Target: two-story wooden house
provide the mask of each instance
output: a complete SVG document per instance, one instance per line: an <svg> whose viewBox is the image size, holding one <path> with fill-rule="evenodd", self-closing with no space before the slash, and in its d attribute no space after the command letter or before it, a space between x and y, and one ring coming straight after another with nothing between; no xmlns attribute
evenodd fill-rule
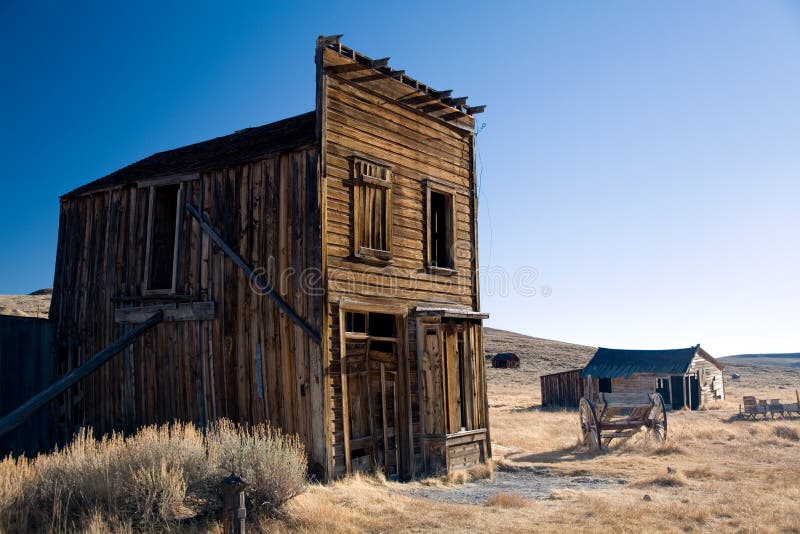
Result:
<svg viewBox="0 0 800 534"><path fill-rule="evenodd" d="M65 394L59 406L67 433L79 425L92 425L98 433L178 420L206 423L222 417L253 423L265 421L302 437L313 468L324 480L355 471L378 469L399 478L450 470L484 461L491 455L482 332L478 279L474 113L483 110L432 88L342 45L338 37L318 38L316 111L151 156L62 196L52 315L55 331L57 373L68 372L160 310L164 318L119 355Z"/></svg>

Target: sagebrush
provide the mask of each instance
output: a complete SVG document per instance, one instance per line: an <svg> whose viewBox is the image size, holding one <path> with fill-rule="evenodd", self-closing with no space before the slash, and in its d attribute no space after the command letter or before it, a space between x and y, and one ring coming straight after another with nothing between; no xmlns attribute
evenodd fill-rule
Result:
<svg viewBox="0 0 800 534"><path fill-rule="evenodd" d="M116 434L97 440L89 432L80 434L64 449L32 459L7 457L0 462L0 531L70 532L96 528L97 517L121 530L167 530L178 524L216 521L222 505L218 483L233 470L247 478L251 485L247 494L248 513L254 515L274 515L287 500L304 490L307 460L302 444L296 438L264 425L241 427L224 420L209 427L206 437L196 426L181 423L146 427L130 437Z"/></svg>

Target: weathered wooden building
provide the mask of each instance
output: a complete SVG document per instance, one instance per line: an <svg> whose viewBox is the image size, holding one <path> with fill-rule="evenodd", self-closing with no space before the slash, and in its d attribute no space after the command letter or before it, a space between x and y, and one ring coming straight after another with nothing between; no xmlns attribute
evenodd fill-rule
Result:
<svg viewBox="0 0 800 534"><path fill-rule="evenodd" d="M698 345L689 348L665 350L624 350L599 348L582 372L581 376L584 380L584 390L592 392L596 395L600 393L657 392L661 394L667 407L697 409L719 399L724 399L723 373L721 364ZM592 380L592 385L587 384L586 380Z"/></svg>
<svg viewBox="0 0 800 534"><path fill-rule="evenodd" d="M584 395L584 381L581 377L582 369L574 369L540 376L541 404L544 407L577 407L581 399Z"/></svg>
<svg viewBox="0 0 800 534"><path fill-rule="evenodd" d="M299 435L306 444L313 470L326 480L353 471L377 469L400 478L469 466L491 457L482 328L477 271L477 210L474 114L483 110L437 90L342 45L338 37L318 39L316 51L316 109L310 113L153 155L62 196L56 271L51 311L56 346L55 371L66 373L160 310L164 320L142 335L120 355L64 395L59 408L66 433L78 425L92 425L99 433L180 419L204 423L223 417L251 423L265 421Z"/></svg>

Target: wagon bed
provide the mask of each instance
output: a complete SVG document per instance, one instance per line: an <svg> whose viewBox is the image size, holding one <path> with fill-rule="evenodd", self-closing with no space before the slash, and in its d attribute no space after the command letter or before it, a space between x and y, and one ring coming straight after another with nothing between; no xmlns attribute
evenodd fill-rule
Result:
<svg viewBox="0 0 800 534"><path fill-rule="evenodd" d="M595 450L599 450L608 445L612 439L630 437L644 427L656 440L662 442L666 440L667 430L667 420L666 411L662 397L657 393L636 392L632 393L600 393L596 402L586 397L581 399L579 409L581 428L584 444Z"/></svg>

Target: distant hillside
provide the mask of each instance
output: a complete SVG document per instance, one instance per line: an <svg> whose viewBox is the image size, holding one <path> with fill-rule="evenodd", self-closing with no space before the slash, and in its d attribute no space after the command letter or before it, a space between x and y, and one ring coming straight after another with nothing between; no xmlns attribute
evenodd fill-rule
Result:
<svg viewBox="0 0 800 534"><path fill-rule="evenodd" d="M35 317L48 318L52 289L40 289L28 295L0 295L0 315L7 315L27 317Z"/></svg>
<svg viewBox="0 0 800 534"><path fill-rule="evenodd" d="M720 361L725 365L732 364L767 365L796 368L800 368L800 353L768 353L764 354L744 354L724 357Z"/></svg>
<svg viewBox="0 0 800 534"><path fill-rule="evenodd" d="M521 359L521 370L533 372L537 375L546 374L584 367L595 353L596 347L586 346L551 340L532 337L512 332L490 328L484 328L484 348L487 356L502 352L515 352Z"/></svg>

